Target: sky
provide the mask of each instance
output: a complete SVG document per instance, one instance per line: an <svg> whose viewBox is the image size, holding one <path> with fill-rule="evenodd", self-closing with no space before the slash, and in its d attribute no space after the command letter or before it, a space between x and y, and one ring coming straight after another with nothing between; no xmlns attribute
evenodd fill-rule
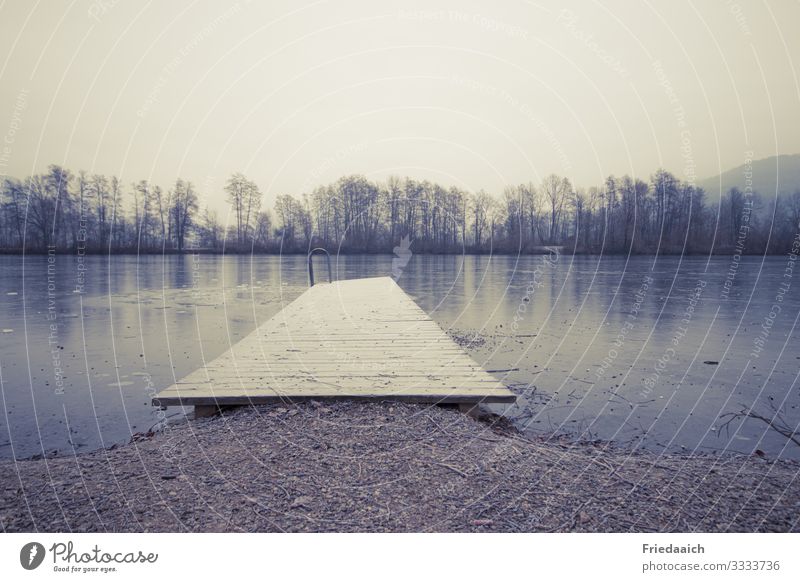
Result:
<svg viewBox="0 0 800 582"><path fill-rule="evenodd" d="M449 1L207 1L135 2L131 0L58 1L0 0L0 173L21 178L55 163L73 169L119 176L125 184L145 178L167 187L178 177L191 180L211 208L224 209L224 180L235 171L256 180L270 204L278 194L301 194L352 172L380 181L391 175L406 175L464 188L499 193L507 184L537 183L548 174L566 175L579 187L601 184L607 175L631 174L645 179L660 166L689 181L715 175L750 159L800 152L800 38L796 33L800 2L700 1L643 2Z"/></svg>

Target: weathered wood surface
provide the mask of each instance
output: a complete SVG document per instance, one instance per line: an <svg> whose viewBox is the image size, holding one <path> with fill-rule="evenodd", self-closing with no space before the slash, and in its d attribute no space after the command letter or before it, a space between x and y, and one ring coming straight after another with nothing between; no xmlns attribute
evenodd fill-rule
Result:
<svg viewBox="0 0 800 582"><path fill-rule="evenodd" d="M440 403L511 402L516 398L511 391L477 364L389 277L340 281L314 286L224 354L159 393L153 400L154 405L227 405L320 399L393 400Z"/></svg>

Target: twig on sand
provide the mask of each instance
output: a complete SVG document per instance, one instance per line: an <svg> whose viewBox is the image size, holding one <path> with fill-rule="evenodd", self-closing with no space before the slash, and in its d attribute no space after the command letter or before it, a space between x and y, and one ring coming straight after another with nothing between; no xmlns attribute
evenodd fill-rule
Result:
<svg viewBox="0 0 800 582"><path fill-rule="evenodd" d="M720 418L728 417L728 420L720 426L719 431L725 429L728 435L729 425L735 420L742 418L751 418L765 423L768 427L797 445L800 446L800 431L794 429L783 419L778 410L774 410L774 414L771 419L753 411L752 409L742 408L741 411L723 414Z"/></svg>
<svg viewBox="0 0 800 582"><path fill-rule="evenodd" d="M439 431L448 436L451 436L444 428L440 426L438 422L429 414L426 414L426 416L430 421Z"/></svg>
<svg viewBox="0 0 800 582"><path fill-rule="evenodd" d="M459 469L451 465L445 463L439 462L434 462L434 464L441 466L450 470L460 475L465 478L469 478L469 476L465 473Z"/></svg>

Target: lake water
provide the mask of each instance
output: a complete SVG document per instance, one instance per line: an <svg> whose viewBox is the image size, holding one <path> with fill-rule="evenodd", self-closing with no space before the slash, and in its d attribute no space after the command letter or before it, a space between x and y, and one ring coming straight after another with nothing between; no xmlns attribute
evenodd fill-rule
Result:
<svg viewBox="0 0 800 582"><path fill-rule="evenodd" d="M756 418L724 425L726 413L749 410L792 429L800 424L800 354L797 324L800 313L800 281L793 280L788 258L672 257L599 258L552 254L548 256L412 256L409 261L388 256L345 256L333 261L337 279L395 274L400 285L481 364L511 386L521 396L513 407L492 406L531 434L617 441L620 446L667 450L764 452L771 457L800 458L800 448ZM0 257L0 456L22 458L44 454L71 454L129 441L134 433L145 432L159 420L150 400L153 394L217 356L293 300L307 287L304 256L185 256L45 257Z"/></svg>

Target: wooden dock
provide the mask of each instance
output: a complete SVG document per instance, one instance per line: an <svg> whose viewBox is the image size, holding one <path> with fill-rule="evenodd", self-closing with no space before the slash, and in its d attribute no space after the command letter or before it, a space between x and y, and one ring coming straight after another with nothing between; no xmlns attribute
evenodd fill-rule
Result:
<svg viewBox="0 0 800 582"><path fill-rule="evenodd" d="M515 402L515 394L473 361L389 276L340 281L312 287L224 354L157 394L152 403L159 406L194 405L198 415L213 413L220 406L308 400L342 399L460 404L468 409L479 403Z"/></svg>

